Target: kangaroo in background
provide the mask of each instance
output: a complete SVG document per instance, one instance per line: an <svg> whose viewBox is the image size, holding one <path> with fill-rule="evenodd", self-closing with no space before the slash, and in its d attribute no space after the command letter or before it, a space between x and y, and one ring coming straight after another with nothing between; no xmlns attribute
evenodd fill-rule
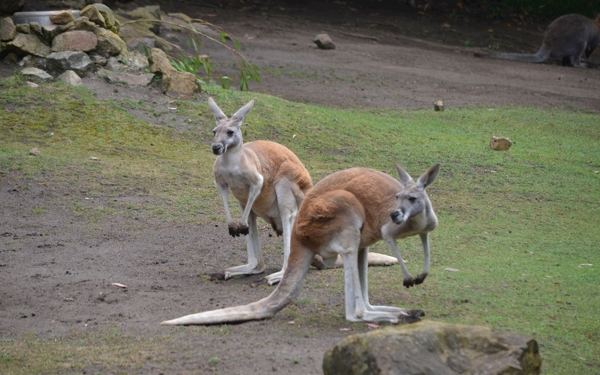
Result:
<svg viewBox="0 0 600 375"><path fill-rule="evenodd" d="M587 67L586 63L581 63L581 58L584 54L587 59L600 43L600 14L593 20L582 15L574 14L568 14L560 17L554 20L548 27L545 32L542 45L536 54L501 53L487 54L475 53L476 57L538 63L546 61L549 58L555 58L562 59L562 66Z"/></svg>
<svg viewBox="0 0 600 375"><path fill-rule="evenodd" d="M227 279L233 276L260 274L266 269L261 250L256 219L260 216L271 225L278 235L283 235L283 243L284 257L282 270L267 276L264 281L270 285L278 283L281 279L288 260L292 228L301 203L305 195L313 185L309 173L294 153L284 146L274 142L258 140L244 144L240 128L245 117L253 107L254 99L242 107L230 118L226 116L213 99L209 97L208 102L217 124L213 131L212 152L217 156L213 169L215 184L222 196L230 236L246 235L248 258L247 264L226 269L224 274L214 274L210 277ZM228 199L229 189L242 205L243 212L239 222L233 219L229 210ZM391 265L397 263L397 258L373 252L369 258L370 265ZM327 268L317 256L312 265L320 269Z"/></svg>
<svg viewBox="0 0 600 375"><path fill-rule="evenodd" d="M396 255L404 273L403 284L407 287L423 282L429 271L430 252L428 234L437 227L438 221L426 191L427 187L433 183L438 176L440 165L436 164L420 176L416 182L400 166L396 165L400 181L384 173L369 168L352 168L337 172L326 177L309 190L302 203L292 231L289 260L280 284L269 296L251 304L193 314L160 323L166 325L214 324L232 323L270 318L294 300L300 292L314 256L318 253L327 265L332 265L340 255L343 261L345 286L345 309L346 319L353 322L386 322L397 323L402 320L409 322L417 321L424 313L420 310L412 310L391 306L371 306L368 296L368 247L383 238ZM425 256L424 268L417 278L413 278L405 267L395 240L415 235L420 235Z"/></svg>

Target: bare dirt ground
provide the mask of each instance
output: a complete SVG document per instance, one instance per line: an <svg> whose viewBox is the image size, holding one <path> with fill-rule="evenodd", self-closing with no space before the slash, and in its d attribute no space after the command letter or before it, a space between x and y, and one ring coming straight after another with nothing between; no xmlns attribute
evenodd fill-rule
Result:
<svg viewBox="0 0 600 375"><path fill-rule="evenodd" d="M209 373L232 374L267 373L320 374L322 355L344 336L364 329L322 331L316 326L299 327L289 323L294 317L284 310L272 320L221 327L172 329L157 325L160 321L190 313L259 300L270 292L270 287L250 288L249 283L259 277L239 278L221 283L208 282L203 275L245 262L245 239L230 239L222 221L201 226L162 222L143 214L90 223L80 221L61 205L61 198L67 195L79 197L83 208L106 203L103 197L88 199L88 192L76 185L60 186L44 183L42 179L26 180L11 172L0 170L0 336L11 339L30 331L43 338L55 338L75 331L94 332L110 326L127 335L148 339L168 338L176 349L160 358L148 358L138 373ZM172 4L151 1L169 12L182 12L196 18L206 18L239 36L245 54L261 67L262 84L251 83L251 90L306 103L345 107L431 108L435 100L443 100L447 107L530 106L548 108L557 106L600 113L600 70L567 68L552 63L535 65L515 62L474 59L473 52L498 41L500 49L535 52L541 43L544 25L519 25L510 20L498 21L408 9L355 9L347 4L311 2L306 5L279 3L208 3L198 7L191 1ZM84 83L100 97L154 101L159 107L169 101L156 86L140 88L115 87L99 79L85 78ZM294 306L303 314L318 314L321 306L343 308L343 291L334 298L325 298L314 285L323 285L332 274L312 272L299 299L309 298L317 303ZM268 273L277 270L281 262L280 239L263 231L261 239L267 250ZM311 39L320 32L328 32L336 45L336 50L318 50ZM12 75L18 66L0 63L0 76ZM399 287L389 292L402 299L408 292ZM124 202L143 198L122 196L113 198ZM128 286L127 290L110 284L117 282ZM91 366L86 372L104 371ZM157 121L150 116L143 116L147 121ZM218 59L221 53L215 50L213 56ZM122 6L146 5L138 2Z"/></svg>

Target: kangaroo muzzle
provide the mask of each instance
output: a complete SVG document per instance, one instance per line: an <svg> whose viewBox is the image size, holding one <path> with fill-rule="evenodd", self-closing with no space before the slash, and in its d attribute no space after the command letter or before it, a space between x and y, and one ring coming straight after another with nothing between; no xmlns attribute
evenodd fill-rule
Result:
<svg viewBox="0 0 600 375"><path fill-rule="evenodd" d="M224 145L222 144L213 144L212 146L212 150L213 154L218 155L224 154L226 149Z"/></svg>
<svg viewBox="0 0 600 375"><path fill-rule="evenodd" d="M391 212L390 216L392 221L397 224L401 224L406 221L405 217L405 213L401 210L395 210Z"/></svg>

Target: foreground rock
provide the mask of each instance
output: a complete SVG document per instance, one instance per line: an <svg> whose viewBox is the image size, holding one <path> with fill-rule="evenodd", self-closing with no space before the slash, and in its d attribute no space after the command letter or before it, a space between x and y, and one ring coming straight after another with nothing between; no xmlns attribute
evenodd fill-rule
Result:
<svg viewBox="0 0 600 375"><path fill-rule="evenodd" d="M541 360L537 343L533 338L520 334L494 331L487 327L458 325L428 321L408 325L388 328L350 336L343 340L325 355L323 362L323 374L353 374L444 375L466 374L497 375L538 375L541 370Z"/></svg>

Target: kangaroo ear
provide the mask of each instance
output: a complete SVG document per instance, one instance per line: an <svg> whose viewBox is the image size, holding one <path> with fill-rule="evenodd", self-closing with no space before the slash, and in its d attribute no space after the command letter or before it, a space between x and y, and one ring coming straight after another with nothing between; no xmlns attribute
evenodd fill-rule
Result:
<svg viewBox="0 0 600 375"><path fill-rule="evenodd" d="M402 185L406 187L409 183L413 182L412 178L401 166L396 163L395 162L395 166L399 177L399 181L403 184Z"/></svg>
<svg viewBox="0 0 600 375"><path fill-rule="evenodd" d="M425 189L435 181L439 173L440 165L441 164L437 164L432 167L426 172L421 175L417 181L417 185L424 190Z"/></svg>
<svg viewBox="0 0 600 375"><path fill-rule="evenodd" d="M234 120L241 123L241 122L252 108L254 104L254 100L251 100L251 101L241 108L232 116L232 120Z"/></svg>
<svg viewBox="0 0 600 375"><path fill-rule="evenodd" d="M217 123L221 120L226 119L227 119L227 117L212 98L213 97L209 97L208 101L209 107L210 108Z"/></svg>

